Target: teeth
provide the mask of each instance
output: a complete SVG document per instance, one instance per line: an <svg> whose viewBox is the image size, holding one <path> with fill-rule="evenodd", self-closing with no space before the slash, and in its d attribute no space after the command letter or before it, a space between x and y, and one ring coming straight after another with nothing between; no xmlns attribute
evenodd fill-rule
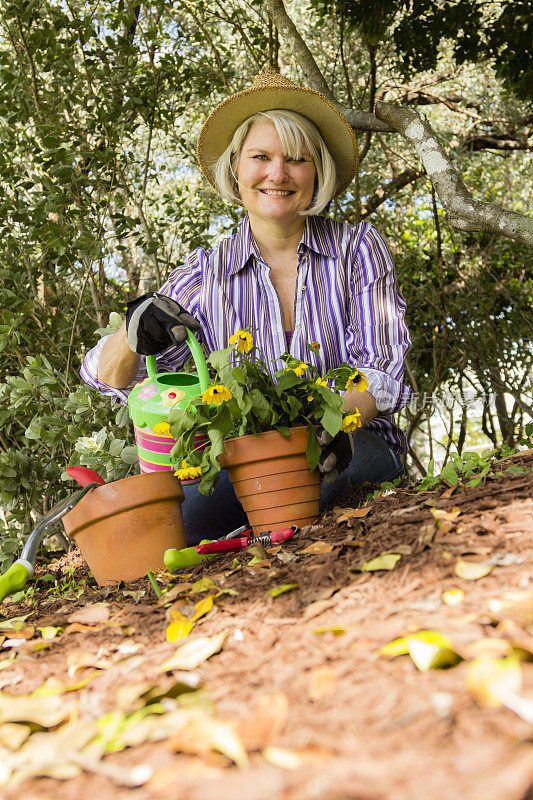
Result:
<svg viewBox="0 0 533 800"><path fill-rule="evenodd" d="M291 191L275 190L262 189L261 191L266 194L272 196L287 196L293 193Z"/></svg>

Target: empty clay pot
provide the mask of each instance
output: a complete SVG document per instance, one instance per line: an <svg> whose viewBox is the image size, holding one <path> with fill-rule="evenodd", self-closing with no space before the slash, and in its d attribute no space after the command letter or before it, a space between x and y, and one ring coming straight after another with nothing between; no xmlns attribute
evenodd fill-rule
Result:
<svg viewBox="0 0 533 800"><path fill-rule="evenodd" d="M184 494L179 481L171 472L155 472L130 477L101 486L88 493L62 520L66 532L79 546L93 574L99 585L133 580L147 574L149 570L165 569L163 558L165 550L171 548L181 549L186 546L181 508Z"/></svg>
<svg viewBox="0 0 533 800"><path fill-rule="evenodd" d="M274 431L226 440L224 444L225 454L221 459L223 467L227 469L234 488L255 533L289 527L294 525L299 527L314 522L319 513L320 477L318 470L311 470L306 456L307 430L304 426L291 429L290 437L286 437L278 431Z"/></svg>

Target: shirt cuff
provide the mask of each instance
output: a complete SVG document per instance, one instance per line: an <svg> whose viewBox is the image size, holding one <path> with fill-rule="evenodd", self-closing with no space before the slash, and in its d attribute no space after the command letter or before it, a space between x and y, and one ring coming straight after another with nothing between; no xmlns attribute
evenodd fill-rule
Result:
<svg viewBox="0 0 533 800"><path fill-rule="evenodd" d="M379 414L394 414L409 404L413 394L412 390L400 381L393 378L388 374L372 368L363 367L360 371L366 376L368 383L368 391L374 397Z"/></svg>

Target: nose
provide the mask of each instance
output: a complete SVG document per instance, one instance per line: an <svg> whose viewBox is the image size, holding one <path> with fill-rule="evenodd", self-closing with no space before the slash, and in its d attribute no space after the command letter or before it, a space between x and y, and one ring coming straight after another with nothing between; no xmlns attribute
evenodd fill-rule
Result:
<svg viewBox="0 0 533 800"><path fill-rule="evenodd" d="M269 176L271 180L280 183L285 182L288 178L287 164L284 158L280 157L274 157L270 162L269 167Z"/></svg>

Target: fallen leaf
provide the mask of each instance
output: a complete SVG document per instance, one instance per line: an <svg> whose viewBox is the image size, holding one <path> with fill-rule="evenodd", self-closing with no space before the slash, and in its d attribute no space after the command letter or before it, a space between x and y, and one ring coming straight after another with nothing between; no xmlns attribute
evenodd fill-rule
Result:
<svg viewBox="0 0 533 800"><path fill-rule="evenodd" d="M289 708L287 697L281 692L262 695L257 704L248 717L237 721L237 730L244 745L247 750L261 749L266 746L281 733L287 721Z"/></svg>
<svg viewBox="0 0 533 800"><path fill-rule="evenodd" d="M191 632L193 627L193 623L185 618L180 621L174 621L169 624L166 629L166 637L167 641L172 642L186 638Z"/></svg>
<svg viewBox="0 0 533 800"><path fill-rule="evenodd" d="M345 628L339 625L334 625L328 626L321 627L314 629L313 633L316 635L320 635L326 633L332 633L336 636L342 635L346 632Z"/></svg>
<svg viewBox="0 0 533 800"><path fill-rule="evenodd" d="M219 634L209 637L199 637L188 642L183 645L168 659L159 667L159 672L169 671L177 669L186 670L190 670L194 669L221 649L228 632L223 632Z"/></svg>
<svg viewBox="0 0 533 800"><path fill-rule="evenodd" d="M16 630L16 640L22 639L26 641L33 638L35 634L35 626L28 626Z"/></svg>
<svg viewBox="0 0 533 800"><path fill-rule="evenodd" d="M63 627L44 626L37 629L41 632L42 639L48 640L53 639L61 633L63 633Z"/></svg>
<svg viewBox="0 0 533 800"><path fill-rule="evenodd" d="M220 752L236 763L241 768L248 766L248 758L243 744L237 732L235 724L200 714L188 717L181 729L168 739L166 745L171 751L199 754L206 754L213 750Z"/></svg>
<svg viewBox="0 0 533 800"><path fill-rule="evenodd" d="M113 666L113 661L108 658L104 658L98 654L92 653L78 649L74 649L66 654L66 662L68 669L68 675L70 679L73 679L78 671L88 668L106 670Z"/></svg>
<svg viewBox="0 0 533 800"><path fill-rule="evenodd" d="M126 590L126 589L122 592L124 596L131 597L136 605L138 604L141 598L146 595L146 591L141 589L137 590Z"/></svg>
<svg viewBox="0 0 533 800"><path fill-rule="evenodd" d="M447 511L443 509L431 508L430 510L435 520L449 522L454 523L457 519L461 513L461 511L458 507L454 507L451 511Z"/></svg>
<svg viewBox="0 0 533 800"><path fill-rule="evenodd" d="M414 664L422 672L426 672L432 669L438 669L453 666L459 662L461 658L453 649L449 640L445 636L439 637L439 640L434 642L425 641L418 638L410 638L408 643L409 653Z"/></svg>
<svg viewBox="0 0 533 800"><path fill-rule="evenodd" d="M311 670L308 676L308 683L307 688L309 699L316 701L328 697L334 694L337 688L338 678L336 671L329 667L322 667Z"/></svg>
<svg viewBox="0 0 533 800"><path fill-rule="evenodd" d="M21 616L16 617L6 620L0 621L0 630L16 631L25 627L25 620L30 616L29 612L28 614Z"/></svg>
<svg viewBox="0 0 533 800"><path fill-rule="evenodd" d="M489 562L472 562L459 559L456 562L454 569L454 573L460 578L468 580L477 580L487 575L492 571L493 567Z"/></svg>
<svg viewBox="0 0 533 800"><path fill-rule="evenodd" d="M9 695L0 691L0 724L8 722L23 722L34 723L46 728L54 727L67 719L74 708L74 703L66 701L62 696L44 697L40 698L29 695Z"/></svg>
<svg viewBox="0 0 533 800"><path fill-rule="evenodd" d="M455 492L457 487L450 487L441 494L440 496L444 498L448 498L451 497L454 492Z"/></svg>
<svg viewBox="0 0 533 800"><path fill-rule="evenodd" d="M334 549L334 545L330 543L322 541L315 541L302 550L298 551L298 555L325 554L329 553Z"/></svg>
<svg viewBox="0 0 533 800"><path fill-rule="evenodd" d="M515 693L520 691L522 683L522 674L519 659L514 655L496 659L489 657L483 657L476 659L470 663L466 678L467 686L478 702L485 707L496 708L502 705L502 697L507 693Z"/></svg>
<svg viewBox="0 0 533 800"><path fill-rule="evenodd" d="M387 554L379 556L367 562L365 562L358 568L363 572L367 571L388 570L392 570L395 566L397 562L401 557L401 554L387 553Z"/></svg>
<svg viewBox="0 0 533 800"><path fill-rule="evenodd" d="M213 589L217 589L215 582L209 577L204 577L192 584L191 591L193 593L199 593Z"/></svg>
<svg viewBox="0 0 533 800"><path fill-rule="evenodd" d="M412 634L395 639L378 650L379 655L392 658L397 656L409 654L419 670L425 672L431 669L452 666L460 660L460 656L455 651L449 638L436 631L426 630L421 630Z"/></svg>
<svg viewBox="0 0 533 800"><path fill-rule="evenodd" d="M263 560L256 556L255 555L245 567L254 567L258 569L271 569L271 562L268 560Z"/></svg>
<svg viewBox="0 0 533 800"><path fill-rule="evenodd" d="M276 767L288 770L293 770L298 768L302 762L300 755L295 751L284 748L270 746L263 749L262 754L267 762Z"/></svg>
<svg viewBox="0 0 533 800"><path fill-rule="evenodd" d="M102 629L102 625L91 625L80 623L75 622L67 626L64 630L63 635L67 635L75 633L92 632L96 632Z"/></svg>
<svg viewBox="0 0 533 800"><path fill-rule="evenodd" d="M29 737L32 729L29 726L18 723L12 723L8 722L0 725L0 744L12 751L17 751Z"/></svg>
<svg viewBox="0 0 533 800"><path fill-rule="evenodd" d="M66 682L56 677L52 676L46 679L45 682L38 687L31 693L30 697L46 697L58 695L77 690L86 686L97 672L93 671L77 682Z"/></svg>
<svg viewBox="0 0 533 800"><path fill-rule="evenodd" d="M195 606L195 611L191 619L191 623L195 622L210 611L213 606L213 596L209 595L196 603Z"/></svg>
<svg viewBox="0 0 533 800"><path fill-rule="evenodd" d="M452 589L442 592L442 599L445 604L449 606L455 606L463 602L464 598L464 591L458 588L456 589Z"/></svg>
<svg viewBox="0 0 533 800"><path fill-rule="evenodd" d="M67 621L70 623L81 623L87 625L106 622L110 616L110 608L108 604L100 603L94 603L86 606L76 611L69 616Z"/></svg>
<svg viewBox="0 0 533 800"><path fill-rule="evenodd" d="M346 517L346 519L355 518L361 518L367 515L371 511L372 506L367 506L360 508L355 509L350 507L342 508L338 506L334 506L333 513L336 515L341 515L342 517ZM339 518L335 521L339 524Z"/></svg>
<svg viewBox="0 0 533 800"><path fill-rule="evenodd" d="M275 587L267 591L266 594L270 594L273 598L277 597L282 594L289 592L296 589L299 589L299 585L295 583L291 584L283 584L277 587Z"/></svg>

